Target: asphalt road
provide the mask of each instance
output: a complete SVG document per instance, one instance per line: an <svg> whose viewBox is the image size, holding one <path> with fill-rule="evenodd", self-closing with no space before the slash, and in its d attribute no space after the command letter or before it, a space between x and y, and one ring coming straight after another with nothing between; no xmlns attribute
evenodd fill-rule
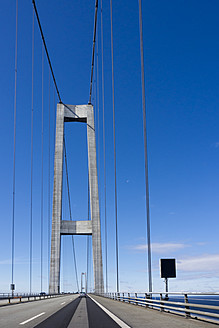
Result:
<svg viewBox="0 0 219 328"><path fill-rule="evenodd" d="M69 327L84 328L114 328L121 327L112 318L91 299L88 297L78 297L78 295L70 295L56 298L11 305L0 307L0 328L16 328L20 327L31 328L65 328Z"/></svg>
<svg viewBox="0 0 219 328"><path fill-rule="evenodd" d="M78 295L69 295L67 296L63 296L55 298L48 299L29 302L9 305L0 307L0 328L16 328L20 327L31 328L36 326L48 318L67 306L71 303L78 299ZM27 320L31 320L27 322Z"/></svg>
<svg viewBox="0 0 219 328"><path fill-rule="evenodd" d="M87 298L87 310L88 314L89 328L116 328L121 327L111 318L95 303L89 298Z"/></svg>

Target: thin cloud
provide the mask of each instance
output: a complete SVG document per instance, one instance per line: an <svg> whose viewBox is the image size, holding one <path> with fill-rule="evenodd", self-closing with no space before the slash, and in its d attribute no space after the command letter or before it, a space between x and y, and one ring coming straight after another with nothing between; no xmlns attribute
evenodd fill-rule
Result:
<svg viewBox="0 0 219 328"><path fill-rule="evenodd" d="M200 246L204 246L208 243L204 242L197 242L196 245Z"/></svg>
<svg viewBox="0 0 219 328"><path fill-rule="evenodd" d="M190 246L182 243L152 243L151 248L152 248L152 252L162 254L170 252L174 252L178 250L183 249ZM140 245L130 246L129 248L136 251L143 251L147 250L147 245L145 244L138 244Z"/></svg>
<svg viewBox="0 0 219 328"><path fill-rule="evenodd" d="M219 271L219 254L207 254L200 256L196 257L192 257L183 259L177 261L177 268L180 270L190 272L208 272Z"/></svg>
<svg viewBox="0 0 219 328"><path fill-rule="evenodd" d="M14 261L15 264L26 264L28 263L28 259L24 258L15 258ZM0 261L0 265L11 265L12 263L12 262L11 258L3 260Z"/></svg>
<svg viewBox="0 0 219 328"><path fill-rule="evenodd" d="M14 260L14 264L18 265L22 265L30 263L29 262L29 258L15 258ZM12 263L12 262L11 258L7 258L9 259L2 260L0 261L0 265L11 265ZM40 259L38 258L34 259L33 258L33 263L40 263ZM45 259L43 259L43 262L45 262Z"/></svg>
<svg viewBox="0 0 219 328"><path fill-rule="evenodd" d="M198 278L197 277L197 272L193 272L187 271L189 272L181 271L181 274L177 274L177 279L180 280L184 281L187 280L193 280L197 281L197 279L211 279L217 278L219 277L219 273L217 271L209 272L204 272L198 273Z"/></svg>
<svg viewBox="0 0 219 328"><path fill-rule="evenodd" d="M214 145L215 148L219 148L219 142L215 142Z"/></svg>

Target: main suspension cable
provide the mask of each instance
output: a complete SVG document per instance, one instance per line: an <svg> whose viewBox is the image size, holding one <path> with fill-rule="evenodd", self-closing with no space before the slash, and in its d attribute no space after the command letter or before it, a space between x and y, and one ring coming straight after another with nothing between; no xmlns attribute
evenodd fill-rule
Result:
<svg viewBox="0 0 219 328"><path fill-rule="evenodd" d="M33 226L33 121L34 107L33 109L34 103L34 10L33 8L33 13L32 32L32 90L31 109L31 172L30 201L30 261L29 265L30 265L29 271L30 276L29 289L30 295L32 292L32 250Z"/></svg>
<svg viewBox="0 0 219 328"><path fill-rule="evenodd" d="M104 207L105 227L105 265L106 285L106 294L108 291L108 258L107 239L107 213L106 194L106 152L105 123L105 107L104 88L104 69L103 50L103 15L102 13L103 9L102 4L102 0L101 1L101 42L102 70L102 96L103 116L103 146L104 166Z"/></svg>
<svg viewBox="0 0 219 328"><path fill-rule="evenodd" d="M52 65L49 55L46 43L43 32L39 17L38 12L36 6L35 0L32 0L32 1L34 8L38 23L42 39L44 46L48 61L51 72L53 79L57 94L60 102L61 102L61 98L58 87L56 81L54 73L52 66Z"/></svg>
<svg viewBox="0 0 219 328"><path fill-rule="evenodd" d="M12 294L13 296L14 290L14 261L15 241L15 177L16 157L16 122L17 102L17 58L18 38L18 0L16 2L16 26L15 47L15 79L14 100L14 136L13 165L13 195L12 216L12 257L11 278L11 286Z"/></svg>
<svg viewBox="0 0 219 328"><path fill-rule="evenodd" d="M96 37L97 21L98 4L98 0L96 0L95 7L95 15L94 26L93 41L92 58L91 70L91 74L90 87L89 100L88 104L91 104L92 91L93 77L94 64L95 52L95 45Z"/></svg>
<svg viewBox="0 0 219 328"><path fill-rule="evenodd" d="M66 174L67 184L68 196L69 208L70 220L72 221L71 203L70 196L69 180L68 175L67 157L66 151L65 138L64 139L64 156L65 160ZM72 234L72 244L73 252L74 262L75 270L76 280L78 291L79 293L79 288L78 275L77 270L76 255L75 250L74 237Z"/></svg>
<svg viewBox="0 0 219 328"><path fill-rule="evenodd" d="M148 266L149 288L149 292L152 292L152 283L151 262L151 250L150 229L150 220L149 199L149 188L148 169L148 165L147 144L147 136L146 119L146 115L145 84L144 63L143 41L142 17L142 7L141 0L139 0L139 19L140 41L141 63L141 70L142 92L142 104L143 118L144 140L144 144L145 166L145 173L146 195L146 199L147 221L147 233L148 255Z"/></svg>
<svg viewBox="0 0 219 328"><path fill-rule="evenodd" d="M117 182L116 163L116 145L115 126L115 101L114 82L114 63L113 44L113 28L112 9L112 0L110 0L110 11L111 31L111 48L112 68L112 88L113 116L113 132L114 152L114 168L115 196L115 215L116 221L115 219L116 229L116 258L117 278L117 292L119 292L119 256L118 251L119 253L118 246L118 229L117 200Z"/></svg>

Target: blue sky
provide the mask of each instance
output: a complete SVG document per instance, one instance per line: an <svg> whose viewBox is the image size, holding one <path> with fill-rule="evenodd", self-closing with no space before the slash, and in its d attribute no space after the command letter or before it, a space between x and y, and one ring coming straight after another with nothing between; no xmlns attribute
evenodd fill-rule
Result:
<svg viewBox="0 0 219 328"><path fill-rule="evenodd" d="M177 258L177 278L170 281L170 291L219 291L219 259L218 220L219 176L218 172L219 146L218 124L219 120L219 60L219 44L218 1L179 0L175 1L143 1L143 24L146 78L147 116L152 251L153 289L159 291L165 288L159 273L159 258ZM115 92L119 232L120 284L121 291L148 291L146 240L143 129L142 118L138 10L138 1L113 1ZM94 16L94 1L56 1L36 0L50 55L63 102L70 104L84 104L88 103ZM29 291L29 231L30 209L31 64L32 52L32 1L19 1L18 34L17 127L16 149L15 280L17 291ZM2 50L0 54L1 126L1 185L0 292L8 292L11 280L11 232L12 210L13 136L15 17L15 0L2 0L0 4L0 27ZM112 292L116 289L114 192L111 67L109 1L103 1L105 101L106 123L106 153L109 287ZM33 178L33 291L40 291L40 244L41 176L42 46L38 28L35 20L34 65L34 155ZM68 124L66 128L67 149L73 219L87 219L87 175L86 126L82 124ZM54 111L57 101L51 81L49 90L49 70L44 53L44 223L43 288L47 291L48 275L48 218L51 214L48 198L49 183L52 192L53 157L54 153ZM98 20L98 58L95 64L95 80L92 100L95 107L102 229L103 255L105 264L103 157L100 21L100 10ZM65 237L62 242L61 287L63 291L76 290L75 278L70 237ZM86 269L86 236L75 238L79 277ZM63 187L63 218L69 218L66 183ZM51 150L50 162L51 180L48 180L49 163L48 150L50 132ZM99 102L99 122L97 107Z"/></svg>

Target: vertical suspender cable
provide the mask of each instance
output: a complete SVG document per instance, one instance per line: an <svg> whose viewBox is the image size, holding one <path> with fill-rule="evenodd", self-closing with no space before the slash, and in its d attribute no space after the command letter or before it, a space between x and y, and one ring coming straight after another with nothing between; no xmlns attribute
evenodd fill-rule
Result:
<svg viewBox="0 0 219 328"><path fill-rule="evenodd" d="M100 114L99 89L99 60L98 49L99 45L98 40L98 26L97 24L97 28L96 43L97 43L96 50L96 94L97 112L97 120L98 118L97 129L94 131L97 131L98 135L98 149L97 153L98 159L98 168L99 174L100 176L101 168L101 153L100 148L101 150L100 142L101 138L100 125ZM101 216L101 209L102 203L101 201L102 199L101 179L98 180L99 188L99 202L100 218ZM96 129L96 124L95 127Z"/></svg>
<svg viewBox="0 0 219 328"><path fill-rule="evenodd" d="M65 138L64 141L64 156L65 160L66 174L67 183L68 195L69 209L70 217L71 222L72 220L71 206L70 193L69 182L68 173L67 158L66 151ZM74 262L75 270L76 280L78 291L79 293L79 286L78 277L77 268L76 257L75 250L74 237L72 234L72 244L73 252Z"/></svg>
<svg viewBox="0 0 219 328"><path fill-rule="evenodd" d="M101 169L101 163L100 141L101 137L100 130L100 101L99 76L99 52L98 47L99 49L98 36L98 32L97 34L97 39L96 37L97 42L96 53L96 82L97 80L96 87L96 92L97 102L96 100L97 106L97 124L94 126L97 126L97 128L95 127L96 130L98 134L98 152L97 150L98 158L98 170L100 175ZM102 197L101 193L101 189L100 178L99 181L99 186L100 184L99 191L99 199L100 213L101 211L101 197Z"/></svg>
<svg viewBox="0 0 219 328"><path fill-rule="evenodd" d="M86 281L86 293L88 293L88 289L89 275L89 270L90 256L89 258L90 254L90 239L88 235L87 238L87 268L86 272L87 270Z"/></svg>
<svg viewBox="0 0 219 328"><path fill-rule="evenodd" d="M15 162L16 156L16 116L17 96L17 56L18 26L18 0L16 2L16 23L15 52L15 81L14 100L14 142L13 161L13 200L12 219L12 259L11 278L11 282L12 286L14 283L14 259L15 239L15 170L16 160ZM13 295L13 286L12 287L11 285L12 293Z"/></svg>
<svg viewBox="0 0 219 328"><path fill-rule="evenodd" d="M42 293L43 281L43 154L43 138L44 118L43 120L44 112L44 95L43 91L44 86L43 82L44 72L44 67L43 44L42 47L42 147L42 154L41 173L41 291Z"/></svg>
<svg viewBox="0 0 219 328"><path fill-rule="evenodd" d="M144 139L144 143L145 165L145 172L146 194L146 199L147 221L147 233L148 255L148 268L149 288L149 292L152 292L152 283L151 264L151 251L150 230L150 221L149 200L149 191L148 170L148 166L147 145L147 140L146 119L146 111L145 90L145 86L144 65L144 60L143 43L143 39L142 18L142 9L141 0L139 0L139 20L140 40L141 62L141 69L142 91L142 95L143 117Z"/></svg>
<svg viewBox="0 0 219 328"><path fill-rule="evenodd" d="M29 285L30 283L29 289L30 295L32 292L32 247L33 227L33 178L33 116L34 110L33 106L34 100L34 8L33 10L33 14L32 33L32 91L31 110L31 177L30 204L30 264L29 262L30 268L30 276L30 280Z"/></svg>
<svg viewBox="0 0 219 328"><path fill-rule="evenodd" d="M48 288L49 286L49 269L50 247L50 151L51 147L50 144L51 140L50 135L50 125L51 109L50 107L51 103L50 98L51 88L50 81L51 83L50 75L50 71L49 73L49 125L48 130L49 134L48 141Z"/></svg>
<svg viewBox="0 0 219 328"><path fill-rule="evenodd" d="M101 171L101 149L100 142L101 138L100 119L100 92L99 73L99 51L98 32L98 25L97 28L96 44L97 42L96 50L96 93L97 101L98 121L98 165L99 175ZM101 184L99 180L100 189L99 187L99 198L100 214L101 212L101 201L102 197L101 188ZM91 267L90 269L91 272ZM91 284L90 287L91 289ZM89 265L91 266L91 264ZM100 42L101 44L101 41Z"/></svg>
<svg viewBox="0 0 219 328"><path fill-rule="evenodd" d="M98 138L98 168L100 173L100 113L99 96L99 61L98 44L98 35L97 33L97 37L96 58L96 73L97 77L96 79L97 81L96 86L97 92L96 90L97 100L97 124L94 126L97 126ZM100 195L99 196L100 198Z"/></svg>
<svg viewBox="0 0 219 328"><path fill-rule="evenodd" d="M53 140L54 144L54 148L55 150L55 145L56 131L56 99L55 95L56 97L55 89L54 87L54 123L53 130L53 134L54 142Z"/></svg>
<svg viewBox="0 0 219 328"><path fill-rule="evenodd" d="M114 86L114 65L113 46L113 29L112 10L112 0L110 0L110 8L111 28L111 48L112 68L112 89L113 109L113 130L114 150L114 169L115 189L115 207L116 227L116 258L117 278L117 294L119 291L119 264L118 245L118 226L117 207L117 183L116 164L116 146L115 127L115 105Z"/></svg>
<svg viewBox="0 0 219 328"><path fill-rule="evenodd" d="M87 268L86 272L87 270L86 281L86 294L87 292L88 287L89 273L89 265L90 255L89 257L90 249L90 237L88 234L87 239ZM89 173L88 175L88 215L87 220L91 219L90 218L90 204L89 187Z"/></svg>
<svg viewBox="0 0 219 328"><path fill-rule="evenodd" d="M91 236L87 235L87 260L86 267L87 265L85 279L86 280L85 283L86 288L85 291L87 294L88 290L88 283L90 275L89 272L90 254L90 237ZM87 186L87 202L88 206L87 211L87 220L90 220L90 198L89 181L89 169L88 169ZM99 134L98 136L98 148L99 146ZM96 129L96 120L95 121L95 131ZM98 119L98 123L99 125L99 121ZM96 110L96 105L95 108ZM96 118L96 116L94 117ZM96 112L95 113L96 115Z"/></svg>
<svg viewBox="0 0 219 328"><path fill-rule="evenodd" d="M103 116L103 146L104 166L104 207L105 227L105 265L106 285L106 294L108 291L108 258L107 239L107 215L106 196L106 150L105 131L105 107L104 88L104 69L103 50L103 17L102 10L103 12L102 4L102 0L101 1L101 45L102 55L101 53L102 59L102 96Z"/></svg>

